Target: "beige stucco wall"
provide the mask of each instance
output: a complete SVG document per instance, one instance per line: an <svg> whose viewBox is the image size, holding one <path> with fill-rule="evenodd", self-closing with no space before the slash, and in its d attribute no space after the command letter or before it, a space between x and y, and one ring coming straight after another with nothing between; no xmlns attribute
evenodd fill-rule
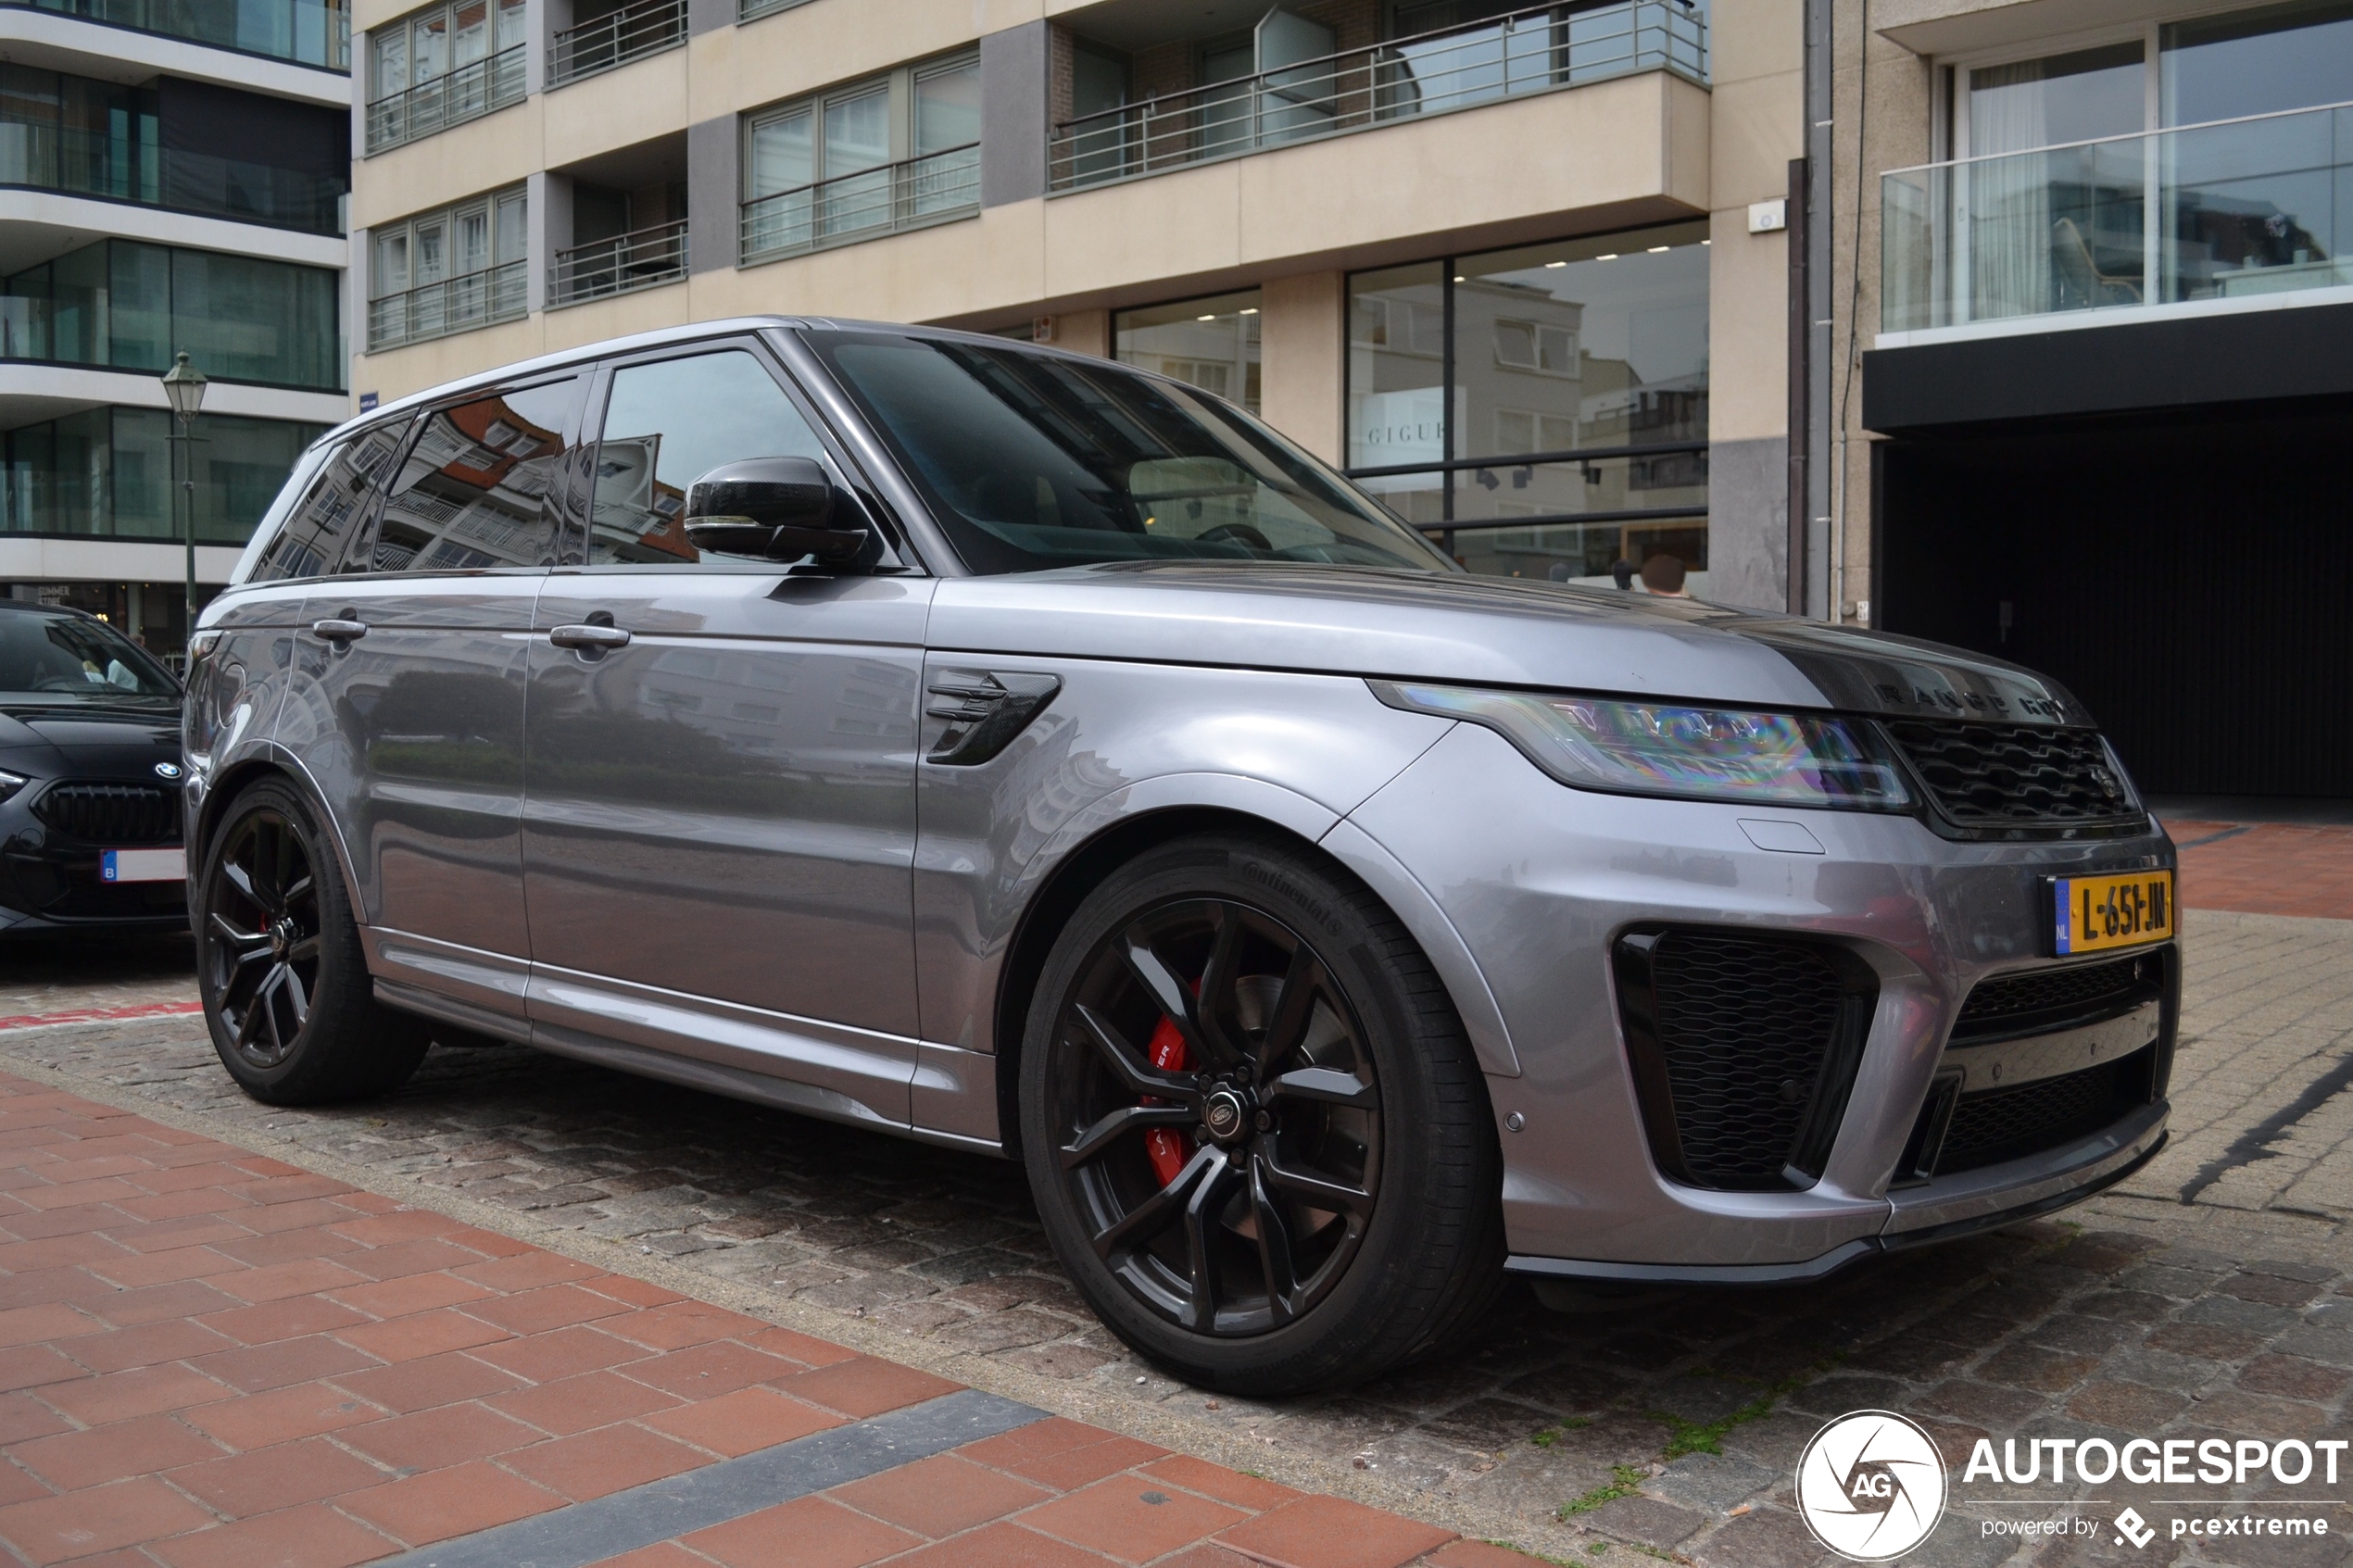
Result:
<svg viewBox="0 0 2353 1568"><path fill-rule="evenodd" d="M992 326L1048 314L1073 324L1080 313L1315 273L1706 213L1711 206L1710 94L1677 78L1651 72L1098 188L993 207L970 219L762 266L710 270L676 284L355 360L353 387L388 398L519 358L633 330L754 312L800 312ZM558 164L680 129L719 112L691 49L656 57L594 80L612 84L620 132L573 115L571 87L356 166L355 224L373 224L518 181L558 145ZM1293 402L1320 452L1338 443L1339 385L1332 381L1327 414ZM813 15L837 2L820 0L784 16ZM1338 333L1338 286L1328 291Z"/></svg>
<svg viewBox="0 0 2353 1568"><path fill-rule="evenodd" d="M1261 416L1321 458L1336 464L1345 460L1344 391L1346 308L1345 274L1335 270L1269 279L1261 290Z"/></svg>
<svg viewBox="0 0 2353 1568"><path fill-rule="evenodd" d="M1803 36L1795 8L1788 0L1716 0L1712 12L1711 223L1709 424L1711 440L1725 442L1787 435L1788 424L1787 360L1788 232L1752 235L1747 227L1748 207L1787 195L1789 161L1803 155Z"/></svg>

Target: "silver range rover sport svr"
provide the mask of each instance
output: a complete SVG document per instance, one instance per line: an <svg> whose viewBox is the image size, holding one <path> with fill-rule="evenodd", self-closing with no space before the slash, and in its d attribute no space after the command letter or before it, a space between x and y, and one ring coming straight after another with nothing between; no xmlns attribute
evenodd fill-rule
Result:
<svg viewBox="0 0 2353 1568"><path fill-rule="evenodd" d="M253 1097L285 1105L390 1091L436 1040L503 1041L1024 1164L1047 1233L1078 1289L1127 1345L1199 1385L1263 1394L1361 1379L1457 1340L1512 1273L1558 1302L1674 1284L1803 1283L1858 1260L2049 1212L2123 1178L2159 1149L2178 1003L2172 848L2083 709L2046 678L1942 646L1681 599L1470 575L1332 470L1235 408L1189 386L1083 357L947 331L761 317L563 352L363 413L306 454L195 637L185 716L187 834L206 1015L224 1066Z"/></svg>

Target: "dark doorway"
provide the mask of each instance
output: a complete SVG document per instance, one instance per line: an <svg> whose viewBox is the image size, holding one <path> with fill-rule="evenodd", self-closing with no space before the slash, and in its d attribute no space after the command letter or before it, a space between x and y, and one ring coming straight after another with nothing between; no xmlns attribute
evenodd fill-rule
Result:
<svg viewBox="0 0 2353 1568"><path fill-rule="evenodd" d="M2353 797L2353 405L2334 400L2253 412L2195 411L2155 420L1948 437L1908 435L1876 448L1878 621L1885 630L1957 645L2051 673L2086 702L2146 793Z"/></svg>

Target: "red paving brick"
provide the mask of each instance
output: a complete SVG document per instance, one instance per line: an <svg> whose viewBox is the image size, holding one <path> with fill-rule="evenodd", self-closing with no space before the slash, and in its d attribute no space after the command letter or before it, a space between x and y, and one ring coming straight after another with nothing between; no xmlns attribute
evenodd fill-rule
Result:
<svg viewBox="0 0 2353 1568"><path fill-rule="evenodd" d="M0 1541L37 1568L71 1560L78 1568L340 1568L560 1509L956 1391L957 1385L316 1177L291 1166L0 1076ZM615 1568L847 1568L880 1560L953 1568L1074 1568L1159 1560L1213 1568L1246 1562L1309 1568L1392 1568L1450 1538L1427 1525L1270 1484L1073 1421L1052 1419L628 1555Z"/></svg>
<svg viewBox="0 0 2353 1568"><path fill-rule="evenodd" d="M2164 825L2180 848L2180 902L2186 908L2302 917L2353 919L2353 826L2231 822L2165 819Z"/></svg>

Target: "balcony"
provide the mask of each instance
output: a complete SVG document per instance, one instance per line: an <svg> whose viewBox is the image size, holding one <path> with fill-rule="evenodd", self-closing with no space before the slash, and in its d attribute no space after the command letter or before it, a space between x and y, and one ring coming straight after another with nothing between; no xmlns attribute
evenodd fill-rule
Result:
<svg viewBox="0 0 2353 1568"><path fill-rule="evenodd" d="M119 201L327 235L343 233L341 203L348 183L343 179L164 147L121 136L96 134L54 123L0 119L0 187L12 186Z"/></svg>
<svg viewBox="0 0 2353 1568"><path fill-rule="evenodd" d="M1882 176L1881 345L2259 307L2287 295L2353 286L2353 103L2341 104L1894 170Z"/></svg>
<svg viewBox="0 0 2353 1568"><path fill-rule="evenodd" d="M687 223L682 219L557 251L550 274L548 301L551 307L576 304L669 283L686 277Z"/></svg>
<svg viewBox="0 0 2353 1568"><path fill-rule="evenodd" d="M371 353L525 316L528 303L527 261L518 260L372 299L369 304L368 345Z"/></svg>
<svg viewBox="0 0 2353 1568"><path fill-rule="evenodd" d="M607 13L555 34L550 48L547 85L552 89L685 44L687 34L686 0L633 0Z"/></svg>
<svg viewBox="0 0 2353 1568"><path fill-rule="evenodd" d="M979 147L971 144L761 196L742 204L740 257L745 266L972 216L979 210Z"/></svg>
<svg viewBox="0 0 2353 1568"><path fill-rule="evenodd" d="M349 16L341 0L0 0L0 4L17 5L203 44L340 72L349 70Z"/></svg>
<svg viewBox="0 0 2353 1568"><path fill-rule="evenodd" d="M436 79L368 104L366 114L366 150L369 157L523 100L526 91L526 46L517 45L487 57L460 65Z"/></svg>
<svg viewBox="0 0 2353 1568"><path fill-rule="evenodd" d="M1050 143L1050 187L1063 192L1625 75L1664 69L1704 85L1708 78L1705 15L1685 0L1627 0L1593 8L1546 6L1314 58L1073 119L1053 128Z"/></svg>

